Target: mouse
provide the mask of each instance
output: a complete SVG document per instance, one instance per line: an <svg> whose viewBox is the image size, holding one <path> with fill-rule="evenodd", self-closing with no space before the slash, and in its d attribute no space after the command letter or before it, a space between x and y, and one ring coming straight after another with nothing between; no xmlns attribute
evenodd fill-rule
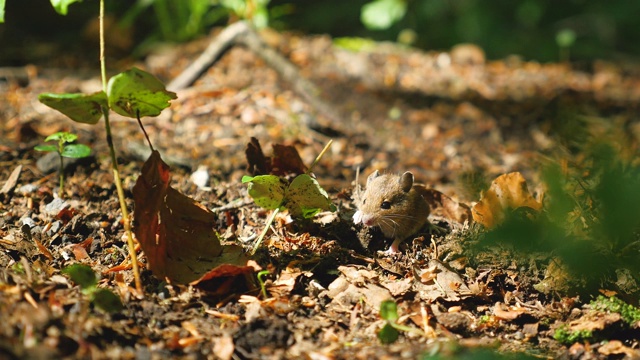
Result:
<svg viewBox="0 0 640 360"><path fill-rule="evenodd" d="M353 217L355 225L361 223L368 227L378 227L387 238L394 239L386 253L399 253L399 245L410 236L416 234L420 229L429 224L428 218L430 211L429 205L418 190L419 185L414 184L414 175L408 171L401 175L393 174L382 174L376 169L367 179L365 192L356 192L356 204L358 209Z"/></svg>

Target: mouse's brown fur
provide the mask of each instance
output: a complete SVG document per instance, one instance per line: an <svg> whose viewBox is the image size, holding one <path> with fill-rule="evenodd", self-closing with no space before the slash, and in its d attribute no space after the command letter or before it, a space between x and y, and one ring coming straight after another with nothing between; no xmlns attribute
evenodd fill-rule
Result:
<svg viewBox="0 0 640 360"><path fill-rule="evenodd" d="M414 178L412 172L406 172L402 175L388 174L381 174L376 171L368 177L365 191L359 194L357 201L358 211L354 217L354 222L361 222L366 226L379 227L385 236L395 240L387 252L397 252L399 244L408 237L416 233L424 226L428 224L429 206L416 187L420 185L414 185Z"/></svg>

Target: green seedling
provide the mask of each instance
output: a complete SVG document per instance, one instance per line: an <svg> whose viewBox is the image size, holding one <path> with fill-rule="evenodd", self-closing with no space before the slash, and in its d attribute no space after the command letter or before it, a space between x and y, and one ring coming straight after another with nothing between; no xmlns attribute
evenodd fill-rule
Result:
<svg viewBox="0 0 640 360"><path fill-rule="evenodd" d="M571 29L566 29L566 28L559 31L556 35L555 39L560 51L560 61L569 61L570 57L570 51L571 47L575 44L577 36L575 31Z"/></svg>
<svg viewBox="0 0 640 360"><path fill-rule="evenodd" d="M268 270L263 270L259 272L258 271L257 278L261 288L261 293L264 299L266 299L268 296L266 290L264 277L270 274L270 271Z"/></svg>
<svg viewBox="0 0 640 360"><path fill-rule="evenodd" d="M313 167L320 159L330 146L333 141L329 141L307 172L296 177L289 183L281 177L273 175L243 176L242 183L248 183L248 192L258 206L273 211L264 229L254 244L251 254L255 252L262 241L275 217L281 210L288 209L293 218L310 219L322 210L336 211L336 207L331 202L326 191L320 186L316 179L310 176Z"/></svg>
<svg viewBox="0 0 640 360"><path fill-rule="evenodd" d="M399 318L397 310L397 304L392 300L384 300L380 306L380 317L387 322L377 334L379 340L384 344L389 344L394 342L398 339L400 331L411 332L424 336L424 332L416 328L411 327L399 324L397 322Z"/></svg>
<svg viewBox="0 0 640 360"><path fill-rule="evenodd" d="M92 304L105 312L112 313L119 311L123 308L123 305L120 298L110 290L97 287L98 279L94 271L88 266L81 264L74 264L62 269L62 273L68 275L72 281L79 285L83 293L88 296Z"/></svg>
<svg viewBox="0 0 640 360"><path fill-rule="evenodd" d="M59 197L63 197L64 191L64 164L63 159L64 157L71 158L83 158L88 156L91 154L91 150L87 145L81 144L72 144L77 140L78 135L66 132L58 132L45 138L45 142L54 141L58 142L57 146L55 145L39 145L34 148L36 151L47 152L56 152L59 156L59 191L58 193Z"/></svg>
<svg viewBox="0 0 640 360"><path fill-rule="evenodd" d="M38 99L44 104L61 112L76 122L95 124L104 118L106 137L109 148L115 184L122 213L124 229L127 236L127 242L137 289L142 295L142 285L137 264L129 214L126 204L123 187L118 168L116 153L112 137L109 118L110 110L127 117L136 118L140 122L140 117L159 115L161 111L169 106L169 101L177 98L175 93L166 90L163 84L152 75L137 68L133 68L114 76L107 81L104 51L105 47L104 15L105 11L104 0L100 0L100 65L103 90L92 94L60 94L44 93L39 95ZM76 0L51 0L58 13L66 13L66 8Z"/></svg>

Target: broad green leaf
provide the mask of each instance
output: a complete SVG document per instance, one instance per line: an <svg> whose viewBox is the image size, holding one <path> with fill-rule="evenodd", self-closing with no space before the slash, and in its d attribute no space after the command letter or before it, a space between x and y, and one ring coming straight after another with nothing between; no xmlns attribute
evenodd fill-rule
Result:
<svg viewBox="0 0 640 360"><path fill-rule="evenodd" d="M54 140L58 141L62 140L63 143L70 143L75 141L79 137L75 134L74 134L66 132L57 132L45 138L45 142L51 141Z"/></svg>
<svg viewBox="0 0 640 360"><path fill-rule="evenodd" d="M101 91L90 95L80 93L68 94L41 93L38 97L39 101L48 106L64 114L73 120L77 122L89 124L96 124L103 115L102 108L108 108L107 98L105 93Z"/></svg>
<svg viewBox="0 0 640 360"><path fill-rule="evenodd" d="M92 150L86 145L82 144L71 144L65 146L61 154L61 156L69 158L83 158L89 156Z"/></svg>
<svg viewBox="0 0 640 360"><path fill-rule="evenodd" d="M67 15L68 11L68 6L76 2L80 2L83 0L49 0L56 11L57 12L62 15Z"/></svg>
<svg viewBox="0 0 640 360"><path fill-rule="evenodd" d="M74 264L62 269L62 273L70 276L71 280L77 284L84 290L93 287L97 286L97 278L93 270L89 266L81 264Z"/></svg>
<svg viewBox="0 0 640 360"><path fill-rule="evenodd" d="M293 180L287 189L286 194L285 207L287 207L293 217L298 217L311 218L319 212L325 210L335 211L336 209L329 199L328 195L324 189L320 186L317 180L306 174L301 174Z"/></svg>
<svg viewBox="0 0 640 360"><path fill-rule="evenodd" d="M5 0L0 0L0 23L4 23L5 4Z"/></svg>
<svg viewBox="0 0 640 360"><path fill-rule="evenodd" d="M95 306L108 313L112 313L122 310L123 306L121 299L115 294L111 291L107 289L97 289L92 295L92 300Z"/></svg>
<svg viewBox="0 0 640 360"><path fill-rule="evenodd" d="M278 176L272 175L261 175L253 177L244 176L242 180L243 183L249 183L248 188L248 192L256 204L265 209L272 210L279 208L282 204L285 194L286 185Z"/></svg>
<svg viewBox="0 0 640 360"><path fill-rule="evenodd" d="M127 117L136 118L138 111L140 117L150 116L153 117L160 115L161 111L169 106L169 101L177 98L176 94L167 90L162 82L152 75L135 67L111 78L108 83L108 100L110 108L119 114Z"/></svg>
<svg viewBox="0 0 640 360"><path fill-rule="evenodd" d="M37 145L39 146L35 146L34 148L36 151L45 152L56 152L58 151L58 147L53 145Z"/></svg>
<svg viewBox="0 0 640 360"><path fill-rule="evenodd" d="M364 5L361 9L361 21L369 30L385 30L404 17L407 7L406 0L375 0Z"/></svg>
<svg viewBox="0 0 640 360"><path fill-rule="evenodd" d="M396 322L398 318L397 308L397 304L394 301L390 300L386 300L381 302L380 309L380 315L382 319L392 322Z"/></svg>
<svg viewBox="0 0 640 360"><path fill-rule="evenodd" d="M386 323L382 329L377 334L378 338L382 344L390 344L394 342L398 339L399 335L399 331L391 326L389 323Z"/></svg>

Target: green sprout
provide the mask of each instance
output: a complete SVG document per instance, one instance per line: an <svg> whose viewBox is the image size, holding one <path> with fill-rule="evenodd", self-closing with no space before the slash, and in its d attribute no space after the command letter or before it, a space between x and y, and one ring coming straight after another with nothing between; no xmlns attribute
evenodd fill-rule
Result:
<svg viewBox="0 0 640 360"><path fill-rule="evenodd" d="M331 202L327 193L310 174L314 166L328 149L333 141L329 141L306 173L298 175L289 183L281 177L273 175L243 176L242 183L249 183L248 192L258 206L268 210L273 210L264 229L254 244L251 254L254 254L267 232L276 215L284 209L288 209L292 217L297 218L309 219L323 210L336 211L336 207Z"/></svg>
<svg viewBox="0 0 640 360"><path fill-rule="evenodd" d="M570 49L575 43L577 36L576 32L574 30L565 28L559 31L556 35L555 41L558 46L560 50L560 61L568 61L570 56Z"/></svg>
<svg viewBox="0 0 640 360"><path fill-rule="evenodd" d="M385 325L382 328L377 335L382 344L389 344L394 342L398 339L400 331L411 332L424 336L424 332L416 328L411 327L399 324L398 321L399 317L397 309L397 304L392 300L386 300L381 302L380 309L380 317L386 321Z"/></svg>
<svg viewBox="0 0 640 360"><path fill-rule="evenodd" d="M263 270L259 272L258 271L257 278L261 288L261 295L262 293L264 299L268 298L266 290L264 277L270 274L270 271L268 270Z"/></svg>
<svg viewBox="0 0 640 360"><path fill-rule="evenodd" d="M113 313L121 310L123 307L121 300L115 293L107 289L97 287L98 279L94 271L89 266L81 264L74 264L62 269L62 273L68 275L75 283L79 285L83 293L89 297L91 302L98 308L108 313Z"/></svg>
<svg viewBox="0 0 640 360"><path fill-rule="evenodd" d="M78 135L67 132L57 132L45 138L45 142L54 141L58 142L57 146L55 145L39 145L34 148L36 151L47 152L54 152L58 153L59 161L59 191L58 193L59 197L63 197L64 191L64 164L63 159L64 157L71 158L83 158L89 156L92 150L87 145L81 144L72 144L78 137Z"/></svg>

